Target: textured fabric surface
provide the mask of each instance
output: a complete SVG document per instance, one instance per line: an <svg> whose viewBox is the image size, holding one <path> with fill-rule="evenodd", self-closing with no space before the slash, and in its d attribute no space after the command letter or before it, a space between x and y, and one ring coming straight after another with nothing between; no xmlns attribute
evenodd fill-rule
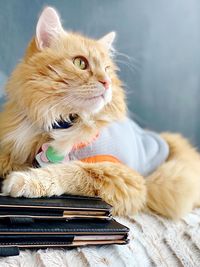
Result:
<svg viewBox="0 0 200 267"><path fill-rule="evenodd" d="M73 267L132 267L167 266L174 267L178 266L195 267L200 266L200 209L196 209L182 220L176 223L153 214L142 214L138 215L133 218L117 218L117 220L130 228L130 242L128 245L120 246L114 245L110 246L75 248L77 249L49 249L34 251L26 250L21 252L19 256L3 258L0 258L0 267L7 267Z"/></svg>

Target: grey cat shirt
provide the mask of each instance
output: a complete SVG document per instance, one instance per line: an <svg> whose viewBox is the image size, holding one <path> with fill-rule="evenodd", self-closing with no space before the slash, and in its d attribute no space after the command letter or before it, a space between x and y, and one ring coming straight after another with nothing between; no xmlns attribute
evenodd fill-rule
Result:
<svg viewBox="0 0 200 267"><path fill-rule="evenodd" d="M113 161L113 159L127 165L141 174L141 175L146 176L150 174L167 159L169 152L169 148L167 143L157 134L153 132L145 130L141 128L134 122L131 119L127 118L125 120L118 122L111 123L108 127L102 129L97 138L89 144L81 148L73 149L69 154L64 156L64 158L61 162L66 162L74 160L81 160L87 162L98 162L98 159L105 161ZM48 155L44 156L45 150L36 156L37 162L42 166L46 165L48 160L51 165L51 163L48 159Z"/></svg>

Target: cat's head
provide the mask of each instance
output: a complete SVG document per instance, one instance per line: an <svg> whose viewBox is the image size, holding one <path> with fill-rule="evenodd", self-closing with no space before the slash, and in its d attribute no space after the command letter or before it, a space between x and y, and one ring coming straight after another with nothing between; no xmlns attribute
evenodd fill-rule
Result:
<svg viewBox="0 0 200 267"><path fill-rule="evenodd" d="M124 100L124 93L121 87L121 83L117 77L116 72L117 68L112 59L112 44L116 34L112 32L97 40L90 39L79 34L66 31L62 27L60 19L56 11L52 7L47 7L43 11L39 18L36 29L36 34L29 45L24 58L13 73L8 83L7 90L10 99L18 103L23 112L27 114L29 118L37 123L46 130L51 129L51 125L60 119L67 119L70 114L78 114L79 117L95 118L101 120L110 121L117 120L124 116L126 108Z"/></svg>

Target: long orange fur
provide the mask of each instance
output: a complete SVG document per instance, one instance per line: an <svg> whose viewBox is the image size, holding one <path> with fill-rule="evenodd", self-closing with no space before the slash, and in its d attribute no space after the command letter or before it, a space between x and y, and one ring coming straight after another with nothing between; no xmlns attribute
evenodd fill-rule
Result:
<svg viewBox="0 0 200 267"><path fill-rule="evenodd" d="M120 163L103 162L97 163L85 163L76 161L65 164L57 164L38 169L31 168L33 160L38 150L44 142L50 142L58 151L69 150L77 143L89 141L100 130L111 122L122 119L126 114L125 94L122 88L122 84L116 74L116 67L110 55L109 49L100 41L90 39L75 33L67 33L63 31L57 39L52 41L51 45L43 50L39 49L35 37L31 41L23 59L18 65L10 77L6 87L7 99L3 110L0 115L0 174L5 178L3 191L15 197L19 196L34 197L57 195L64 193L79 194L90 196L98 195L114 206L114 213L118 215L132 215L143 209L149 208L162 215L175 219L180 218L200 204L200 155L182 136L169 133L162 134L170 147L170 155L166 162L147 178L143 178L139 173ZM108 74L112 81L113 100L104 106L99 112L84 112L70 103L72 98L67 84L72 83L75 88L75 96L86 97L91 84L102 78L104 74L104 67L109 65ZM72 130L63 134L53 134L48 130L51 124L62 115L63 119L71 113L77 113L79 118ZM71 62L71 58L78 55L84 55L93 67L92 73L81 71L75 68ZM80 84L81 90L77 89Z"/></svg>

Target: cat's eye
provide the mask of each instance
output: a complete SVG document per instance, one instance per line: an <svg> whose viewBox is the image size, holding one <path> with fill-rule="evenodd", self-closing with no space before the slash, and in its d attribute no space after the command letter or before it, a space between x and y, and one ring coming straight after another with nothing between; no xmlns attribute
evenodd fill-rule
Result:
<svg viewBox="0 0 200 267"><path fill-rule="evenodd" d="M75 57L73 60L73 64L78 68L82 70L84 70L88 68L88 62L86 58L82 56L77 56L79 57Z"/></svg>

